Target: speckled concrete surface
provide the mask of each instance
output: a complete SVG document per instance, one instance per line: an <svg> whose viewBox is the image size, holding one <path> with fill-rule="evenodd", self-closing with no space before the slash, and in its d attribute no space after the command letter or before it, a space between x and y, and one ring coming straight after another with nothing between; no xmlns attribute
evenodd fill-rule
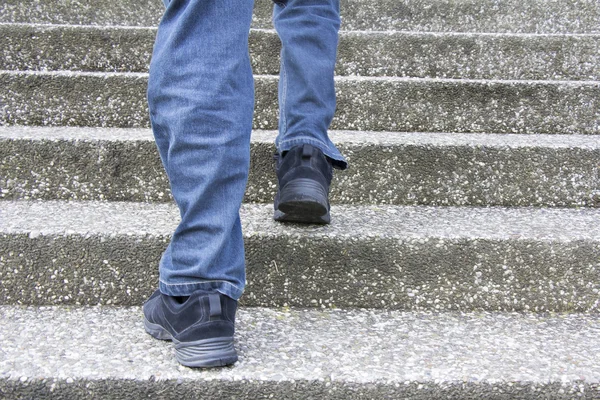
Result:
<svg viewBox="0 0 600 400"><path fill-rule="evenodd" d="M528 35L395 32L341 32L336 75L428 77L433 78L597 80L600 76L600 35ZM149 28L14 24L0 25L0 70L60 70L93 71L147 72L156 29ZM279 40L273 30L252 30L249 38L254 74L279 74Z"/></svg>
<svg viewBox="0 0 600 400"><path fill-rule="evenodd" d="M414 310L512 310L598 312L600 308L600 231L598 210L444 208L375 206L361 207L334 207L332 226L303 226L278 224L271 220L271 206L243 205L242 214L248 264L248 288L242 300L243 305L335 307L363 307ZM156 285L158 260L176 223L178 213L173 206L126 203L0 202L0 297L3 304L140 304Z"/></svg>
<svg viewBox="0 0 600 400"><path fill-rule="evenodd" d="M342 75L383 76L400 76L425 78L508 79L519 79L598 80L600 68L598 64L600 47L598 35L540 36L536 35L478 34L450 33L390 32L367 33L360 32L342 33L338 51L338 63L337 74Z"/></svg>
<svg viewBox="0 0 600 400"><path fill-rule="evenodd" d="M336 84L338 101L336 115L330 129L410 131L470 132L576 134L600 134L600 83L593 81L523 81L466 80L377 77L337 77ZM26 72L6 71L0 73L0 101L3 105L0 124L92 126L119 127L145 127L149 125L146 103L147 74L137 73L43 72ZM260 75L255 77L256 93L254 127L258 129L277 129L277 77Z"/></svg>
<svg viewBox="0 0 600 400"><path fill-rule="evenodd" d="M600 32L600 5L594 0L562 1L532 0L505 0L501 2L494 0L382 0L375 1L354 0L341 0L342 28L348 30L389 30L502 32L571 33ZM130 0L107 0L100 2L89 0L72 1L68 0L32 0L26 3L18 0L4 0L0 5L0 22L21 22L116 25L153 26L158 23L163 9L161 0L134 1ZM271 27L272 2L268 0L256 0L253 26L260 28Z"/></svg>
<svg viewBox="0 0 600 400"><path fill-rule="evenodd" d="M521 135L364 132L331 131L330 136L352 164L349 170L336 173L330 199L335 204L474 205L510 206L600 207L600 135ZM144 129L37 127L0 127L0 199L39 199L136 201L171 202L169 185L160 162L150 130ZM271 203L276 189L272 157L275 131L254 131L251 145L252 163L245 201Z"/></svg>
<svg viewBox="0 0 600 400"><path fill-rule="evenodd" d="M248 285L241 305L285 308L240 310L236 344L242 357L236 367L199 373L176 365L170 344L155 341L142 332L139 308L110 308L105 305L139 305L156 287L158 261L178 217L172 204L24 202L0 201L0 305L0 352L0 398L327 398L331 399L400 398L600 398L600 246L599 209L504 209L367 206L334 206L331 227L281 225L271 221L271 205L245 204L242 209L248 264ZM337 176L332 196L333 202L462 205L484 204L574 206L598 206L600 201L598 44L600 5L596 0L560 1L530 0L342 0L343 25L337 74L366 76L338 78L339 112L332 128L355 130L332 133L354 168ZM0 197L170 201L168 187L147 129L0 128ZM0 5L0 22L71 23L79 26L0 25L0 69L19 69L145 72L162 5L160 1L4 0ZM146 74L0 72L0 124L147 127L145 99ZM273 129L276 124L275 77L277 62L278 43L273 31L254 29L250 41L257 78L256 128ZM274 190L271 161L273 132L256 131L252 142L253 165L246 201L270 201ZM253 27L270 28L271 1L257 0ZM96 308L18 308L17 304L104 305ZM367 76L468 79L372 79ZM530 310L544 314L498 313ZM413 134L363 131L418 131ZM289 310L288 306L311 307L307 310ZM550 314L546 312L575 312L579 315ZM372 309L340 311L338 307Z"/></svg>
<svg viewBox="0 0 600 400"><path fill-rule="evenodd" d="M0 61L0 69L7 70L71 70L94 71L147 72L156 33L156 28L92 26L51 25L13 24L0 24L0 53L3 57Z"/></svg>
<svg viewBox="0 0 600 400"><path fill-rule="evenodd" d="M140 308L32 308L0 307L0 316L4 322L0 327L0 390L8 393L17 389L21 395L56 396L76 390L97 394L104 388L112 388L115 396L131 394L117 382L127 381L133 387L149 386L144 390L152 392L176 385L179 394L203 390L207 398L263 398L276 391L276 398L381 398L386 395L432 398L440 395L473 398L571 398L581 396L597 399L600 395L600 369L596 356L600 351L600 320L598 316L497 314L481 313L456 314L406 313L367 310L363 311L327 311L243 309L238 313L236 344L241 359L231 368L200 371L179 366L173 358L171 343L156 341L143 332Z"/></svg>

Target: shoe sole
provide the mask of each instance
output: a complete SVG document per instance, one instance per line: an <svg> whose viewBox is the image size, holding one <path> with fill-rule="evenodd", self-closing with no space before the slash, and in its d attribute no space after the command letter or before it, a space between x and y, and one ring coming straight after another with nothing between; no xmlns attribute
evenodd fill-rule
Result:
<svg viewBox="0 0 600 400"><path fill-rule="evenodd" d="M275 220L283 222L292 222L307 223L326 224L330 224L330 216L328 199L328 195L321 185L313 180L309 179L297 179L288 183L281 189L276 202L277 206L274 216Z"/></svg>
<svg viewBox="0 0 600 400"><path fill-rule="evenodd" d="M184 366L196 368L209 368L227 366L235 363L238 359L234 346L233 337L223 337L206 339L190 342L181 342L173 338L171 334L161 326L150 322L144 317L144 323L145 331L154 338L161 340L168 340L173 342L175 346L175 356L178 362Z"/></svg>

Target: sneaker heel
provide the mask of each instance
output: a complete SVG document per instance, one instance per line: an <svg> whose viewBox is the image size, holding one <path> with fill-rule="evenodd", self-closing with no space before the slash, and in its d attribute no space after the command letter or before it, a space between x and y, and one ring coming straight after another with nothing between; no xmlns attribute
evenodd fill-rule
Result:
<svg viewBox="0 0 600 400"><path fill-rule="evenodd" d="M310 179L297 179L288 183L281 191L277 206L277 210L282 214L274 216L276 220L315 223L329 223L329 211L328 196L323 187L318 183Z"/></svg>
<svg viewBox="0 0 600 400"><path fill-rule="evenodd" d="M238 359L234 346L233 337L220 337L216 338L206 339L193 342L179 342L175 344L175 355L177 360L184 366L200 368L206 368L223 366L235 363Z"/></svg>

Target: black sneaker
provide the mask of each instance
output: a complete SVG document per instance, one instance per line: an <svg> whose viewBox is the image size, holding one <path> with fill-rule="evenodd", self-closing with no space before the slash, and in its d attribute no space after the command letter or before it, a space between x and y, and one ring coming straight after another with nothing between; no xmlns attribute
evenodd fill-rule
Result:
<svg viewBox="0 0 600 400"><path fill-rule="evenodd" d="M294 147L281 155L276 155L276 169L278 180L278 190L274 203L274 219L278 221L325 224L330 223L330 206L328 198L329 189L333 174L332 162L323 153L320 149L308 144Z"/></svg>
<svg viewBox="0 0 600 400"><path fill-rule="evenodd" d="M185 366L205 368L229 365L235 363L238 359L233 343L235 316L237 305L236 301L219 293L200 290L185 298L179 297L166 296L157 290L146 302L143 307L145 331L156 339L173 341L175 345L175 355L178 362Z"/></svg>

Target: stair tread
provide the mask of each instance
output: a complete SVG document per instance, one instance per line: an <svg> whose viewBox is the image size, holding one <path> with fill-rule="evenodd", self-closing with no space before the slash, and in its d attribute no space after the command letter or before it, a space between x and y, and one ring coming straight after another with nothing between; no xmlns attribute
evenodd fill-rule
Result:
<svg viewBox="0 0 600 400"><path fill-rule="evenodd" d="M272 205L244 204L241 213L247 258L248 284L243 301L246 306L292 306L388 308L415 311L419 310L558 311L596 312L600 306L598 299L598 269L600 234L600 209L521 209L446 207L343 206L332 208L333 223L328 226L282 224L272 221ZM3 253L0 286L2 303L36 305L59 304L96 304L139 305L156 284L159 259L178 220L178 211L174 205L107 202L21 202L1 201L0 206L0 248Z"/></svg>
<svg viewBox="0 0 600 400"><path fill-rule="evenodd" d="M446 131L470 133L496 132L500 133L599 134L597 109L600 87L596 81L574 81L486 80L374 77L337 77L337 111L330 128L339 129L385 131ZM5 99L5 111L0 117L0 124L136 127L149 127L147 104L147 74L139 73L41 72L26 72L0 71L0 97ZM260 129L277 129L277 76L261 75L255 78L255 102L254 127Z"/></svg>
<svg viewBox="0 0 600 400"><path fill-rule="evenodd" d="M567 148L600 149L600 135L560 134L534 134L530 135L497 133L412 132L364 131L332 130L328 134L335 143L390 145L471 146L522 148L543 147L555 149ZM37 141L41 140L122 141L154 141L152 131L147 128L112 128L90 127L46 126L31 126L14 125L10 126L0 126L0 139L30 140ZM258 143L273 143L278 131L257 129L252 132L252 141Z"/></svg>
<svg viewBox="0 0 600 400"><path fill-rule="evenodd" d="M509 239L557 241L589 240L600 241L600 209L490 208L466 207L386 206L331 206L336 223L326 226L283 224L272 221L272 205L244 204L241 209L241 215L246 235L259 235L276 236L280 235L351 238L385 237L390 238L435 238L442 239L473 238L496 240ZM173 230L178 220L178 210L173 204L153 204L118 202L2 201L0 207L3 218L0 233L26 233L30 235L114 234L169 235Z"/></svg>
<svg viewBox="0 0 600 400"><path fill-rule="evenodd" d="M563 80L497 79L440 78L422 77L386 76L336 76L335 80L339 82L420 82L429 82L455 84L464 83L485 84L483 85L503 84L529 86L532 85L549 85L573 87L598 86L598 81L594 80ZM43 76L68 77L125 78L137 79L141 78L148 79L148 72L118 72L96 71L72 71L68 70L52 71L42 71L28 70L24 71L16 70L0 70L0 75L13 76ZM278 75L254 75L254 79L260 79L270 81L278 81Z"/></svg>
<svg viewBox="0 0 600 400"><path fill-rule="evenodd" d="M597 170L600 146L600 135L526 135L486 133L472 134L428 132L392 132L330 131L330 137L350 162L350 169L334 175L330 196L331 204L387 204L408 205L594 207L600 206L600 189ZM96 200L166 202L172 201L168 182L149 129L122 128L1 126L0 131L0 156L3 160L0 170L0 198L7 200L39 199L48 200ZM276 190L273 162L275 131L254 130L251 139L251 168L245 195L245 202L271 203Z"/></svg>
<svg viewBox="0 0 600 400"><path fill-rule="evenodd" d="M600 348L600 317L596 315L546 315L503 313L410 313L369 310L313 310L242 308L238 314L236 345L240 353L240 361L232 368L200 372L178 366L173 356L171 343L156 341L143 332L141 308L70 308L56 307L28 308L0 306L3 323L0 327L0 377L4 379L100 379L169 380L199 381L216 379L221 381L252 380L276 382L290 380L359 383L414 383L446 385L456 383L527 382L541 384L560 382L569 386L583 380L587 385L600 382L600 366L595 358Z"/></svg>
<svg viewBox="0 0 600 400"><path fill-rule="evenodd" d="M336 75L395 76L484 79L512 79L591 80L600 78L599 34L563 34L423 32L390 31L384 32L362 31L341 31ZM0 24L0 47L4 47L5 57L0 60L0 69L13 70L132 71L147 72L156 32L155 28L134 27L18 24ZM249 44L255 74L278 74L280 42L274 30L251 29Z"/></svg>

